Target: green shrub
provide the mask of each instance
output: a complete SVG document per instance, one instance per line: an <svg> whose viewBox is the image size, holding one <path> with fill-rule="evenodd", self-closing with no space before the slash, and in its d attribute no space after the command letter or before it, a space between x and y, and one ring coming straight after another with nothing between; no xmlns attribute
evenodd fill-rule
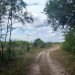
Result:
<svg viewBox="0 0 75 75"><path fill-rule="evenodd" d="M39 38L35 40L33 44L33 48L34 47L44 48L45 46L44 40L43 42L40 38Z"/></svg>
<svg viewBox="0 0 75 75"><path fill-rule="evenodd" d="M3 58L2 62L5 63L7 63L13 59L16 55L15 56L15 51L10 50L12 51L7 50L5 52L4 50Z"/></svg>
<svg viewBox="0 0 75 75"><path fill-rule="evenodd" d="M65 35L65 40L62 44L62 48L65 50L73 52L75 52L75 30L73 29L69 30Z"/></svg>

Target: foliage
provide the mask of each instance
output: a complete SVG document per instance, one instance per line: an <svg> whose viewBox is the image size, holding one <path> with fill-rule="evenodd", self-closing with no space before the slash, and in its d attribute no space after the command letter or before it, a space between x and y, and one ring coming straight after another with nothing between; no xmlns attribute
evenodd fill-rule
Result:
<svg viewBox="0 0 75 75"><path fill-rule="evenodd" d="M52 26L55 30L61 27L65 28L63 27L71 28L75 27L75 0L48 0L48 3L47 1L46 6L44 10L46 13L48 17L48 21L50 22Z"/></svg>
<svg viewBox="0 0 75 75"><path fill-rule="evenodd" d="M37 55L37 53L41 52L42 50L44 50L44 48L33 48L33 46L30 45L33 45L34 44L26 41L19 41L18 39L17 41L13 41L15 45L14 47L15 47L15 50L14 50L16 54L16 57L15 58L13 58L14 60L11 61L9 63L7 59L7 57L8 55L7 54L8 52L5 51L4 53L5 53L5 56L4 56L5 57L5 62L6 64L3 64L3 61L0 68L0 75L28 75L29 72L29 70L31 66L30 66L32 64L35 56L35 55ZM31 46L29 51L27 51L25 46L27 46L29 44L29 46ZM50 48L49 42L48 44ZM22 54L18 53L21 52ZM7 43L8 44L8 42ZM33 50L33 49L35 49ZM46 44L47 44L47 43ZM45 46L46 46L46 45ZM46 47L45 47L46 48Z"/></svg>
<svg viewBox="0 0 75 75"><path fill-rule="evenodd" d="M65 41L62 46L63 49L69 51L75 52L75 29L73 29L69 30L69 31L65 33Z"/></svg>
<svg viewBox="0 0 75 75"><path fill-rule="evenodd" d="M65 43L64 41L62 47L64 50L71 51L75 51L75 0L48 0L48 3L47 1L46 6L44 10L46 13L47 14L49 23L51 23L52 27L55 29L53 30L57 30L58 28L62 28L66 29L65 32L64 37L65 35Z"/></svg>
<svg viewBox="0 0 75 75"><path fill-rule="evenodd" d="M12 47L14 44L12 41L11 35L12 37L12 31L17 28L12 27L14 26L12 25L15 24L17 22L21 22L19 23L25 24L27 22L32 22L33 21L32 17L28 12L26 8L27 4L22 0L0 0L0 39L1 53L3 59L3 56L4 52L3 54L6 44L7 46L6 42L8 38L9 41L8 46L7 45L9 51L7 52L10 52L11 52L12 48ZM10 55L11 57L11 54L9 53ZM3 42L4 40L4 44Z"/></svg>
<svg viewBox="0 0 75 75"><path fill-rule="evenodd" d="M61 50L60 48L59 50L57 50L55 51L50 54L51 59L55 60L61 64L62 64L63 68L64 66L65 72L66 72L70 75L75 75L75 64L74 66L75 60L75 53L73 53ZM65 73L65 75L66 75L66 74Z"/></svg>
<svg viewBox="0 0 75 75"><path fill-rule="evenodd" d="M33 44L34 47L38 47L43 48L45 47L45 43L39 38L35 40Z"/></svg>
<svg viewBox="0 0 75 75"><path fill-rule="evenodd" d="M51 47L53 43L51 42L46 42L45 45L46 48L50 48Z"/></svg>

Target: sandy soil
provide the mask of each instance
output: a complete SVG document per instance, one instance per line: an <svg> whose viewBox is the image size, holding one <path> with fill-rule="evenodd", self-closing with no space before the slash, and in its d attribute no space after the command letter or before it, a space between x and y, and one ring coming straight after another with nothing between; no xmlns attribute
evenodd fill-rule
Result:
<svg viewBox="0 0 75 75"><path fill-rule="evenodd" d="M50 57L50 53L60 48L59 45L55 45L49 49L43 51L38 54L37 55L34 60L34 62L31 66L31 68L28 74L29 75L70 75L66 73L64 68L57 62L54 62Z"/></svg>

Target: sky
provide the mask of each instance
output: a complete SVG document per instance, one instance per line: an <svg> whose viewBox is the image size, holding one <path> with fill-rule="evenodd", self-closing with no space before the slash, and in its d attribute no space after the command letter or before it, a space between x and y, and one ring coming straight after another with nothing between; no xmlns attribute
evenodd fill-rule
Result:
<svg viewBox="0 0 75 75"><path fill-rule="evenodd" d="M50 26L47 22L47 17L44 13L43 11L45 7L46 1L48 0L23 0L28 4L27 8L29 12L30 13L31 13L34 19L34 22L30 23L26 23L25 25L17 24L16 25L17 27L21 27L19 28L18 29L13 31L12 34L13 36L11 37L15 40L21 40L33 42L35 39L39 38L46 42L50 42L48 41L55 42L60 42L64 41L64 39L63 35L60 31L54 32Z"/></svg>

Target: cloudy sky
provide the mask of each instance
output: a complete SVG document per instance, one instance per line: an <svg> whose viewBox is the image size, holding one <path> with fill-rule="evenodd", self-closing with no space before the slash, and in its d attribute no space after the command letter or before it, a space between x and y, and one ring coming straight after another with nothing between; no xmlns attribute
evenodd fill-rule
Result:
<svg viewBox="0 0 75 75"><path fill-rule="evenodd" d="M11 37L15 39L13 40L17 39L20 40L33 41L38 38L40 38L45 41L47 42L48 41L55 42L59 42L63 41L63 37L61 33L62 32L57 31L59 32L53 32L51 27L49 27L51 26L47 24L47 18L45 14L43 12L44 7L45 9L45 4L47 0L23 0L29 5L27 7L28 11L32 14L35 20L34 21L34 22L29 24L27 23L24 25L18 24L16 25L20 27L21 28L13 31L13 36Z"/></svg>

